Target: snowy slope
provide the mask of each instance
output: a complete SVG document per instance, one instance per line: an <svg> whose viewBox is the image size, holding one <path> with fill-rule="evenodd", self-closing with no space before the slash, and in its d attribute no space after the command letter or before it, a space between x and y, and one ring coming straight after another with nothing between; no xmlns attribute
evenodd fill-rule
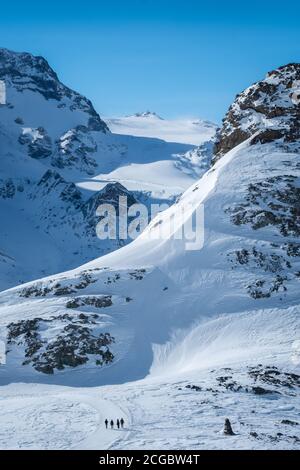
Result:
<svg viewBox="0 0 300 470"><path fill-rule="evenodd" d="M6 334L5 325L12 333L8 347L7 364L0 367L1 384L13 382L33 382L41 385L8 385L3 388L7 405L18 419L17 433L11 436L12 428L3 409L2 416L5 431L0 440L4 448L167 448L297 448L300 439L297 423L299 419L299 322L299 257L289 251L295 240L293 234L280 235L280 226L272 225L254 229L250 222L240 225L233 224L227 209L246 199L249 186L247 172L251 174L252 185L272 175L272 179L293 168L299 158L297 154L283 153L274 146L251 146L247 142L221 159L201 180L184 194L180 201L165 213L158 216L164 222L188 200L196 204L205 201L206 233L204 246L201 251L186 252L181 240L148 241L146 233L156 228L154 221L140 238L128 246L73 271L22 286L2 293L0 314L2 338ZM108 333L116 339L108 347L114 358L110 364L96 365L97 353L87 354L88 362L76 364L76 356L72 355L73 367L62 351L62 337L72 331L81 335L80 327L88 328L90 340L93 335ZM58 440L56 432L49 437L47 430L54 411L66 408L75 431ZM114 418L125 415L126 429L120 433L116 431L103 432L103 421L107 415ZM74 390L71 395L62 385L122 384ZM54 369L52 375L35 369L54 364L59 356L64 369ZM222 429L226 417L230 417L236 436L223 436ZM40 432L37 436L28 417L29 412L38 419ZM112 304L98 307L93 299L108 297ZM52 426L62 435L66 432L63 424L56 420ZM272 289L279 276L285 278L281 285ZM51 392L46 402L36 396ZM242 258L239 250L248 250L249 257ZM139 382L126 383L143 377L149 373L149 377ZM68 336L68 344L72 344L74 337ZM48 384L62 384L50 389ZM28 337L27 328L34 334ZM182 422L180 429L174 424ZM76 428L78 422L85 424Z"/></svg>
<svg viewBox="0 0 300 470"><path fill-rule="evenodd" d="M91 214L87 219L85 207L90 199L101 201L101 192L107 184L119 182L127 189L136 193L131 196L148 203L160 201L170 203L206 171L210 164L212 155L212 141L206 142L213 134L202 136L205 142L200 149L191 144L171 143L159 139L119 135L111 133L88 99L62 84L45 59L26 53L17 53L0 48L0 80L5 83L6 103L0 105L0 213L5 224L0 232L0 290L38 277L72 268L121 246L121 242L104 243L98 240L94 231L89 230L91 223ZM53 182L42 190L44 180L50 170ZM54 182L56 177L60 181L59 188ZM70 192L69 197L65 198L65 192Z"/></svg>
<svg viewBox="0 0 300 470"><path fill-rule="evenodd" d="M217 126L211 122L199 119L176 119L170 120L164 119L155 113L147 111L148 112L139 113L129 116L114 118L104 118L112 132L119 134L159 138L168 142L177 142L196 145L198 146L213 139L217 130Z"/></svg>

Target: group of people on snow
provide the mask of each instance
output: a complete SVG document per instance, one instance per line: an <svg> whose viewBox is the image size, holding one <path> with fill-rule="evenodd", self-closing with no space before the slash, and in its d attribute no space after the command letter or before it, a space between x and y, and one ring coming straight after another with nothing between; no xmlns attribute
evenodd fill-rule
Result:
<svg viewBox="0 0 300 470"><path fill-rule="evenodd" d="M125 422L123 418L119 419L121 420L117 419L116 421L116 425L118 429L122 428L123 430ZM110 421L110 423L106 417L105 422L105 426L107 430L109 424L110 424L110 428L113 429L115 424L112 418Z"/></svg>

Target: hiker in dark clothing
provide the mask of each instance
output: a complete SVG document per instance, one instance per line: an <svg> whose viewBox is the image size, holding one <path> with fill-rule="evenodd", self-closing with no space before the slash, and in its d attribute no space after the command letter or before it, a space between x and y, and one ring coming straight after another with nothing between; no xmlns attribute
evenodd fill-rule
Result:
<svg viewBox="0 0 300 470"><path fill-rule="evenodd" d="M122 429L124 426L124 420L122 417L120 421L121 427Z"/></svg>
<svg viewBox="0 0 300 470"><path fill-rule="evenodd" d="M114 427L114 422L112 419L110 422L111 429L115 428Z"/></svg>
<svg viewBox="0 0 300 470"><path fill-rule="evenodd" d="M105 419L105 424L107 430L108 427L108 421L109 420Z"/></svg>
<svg viewBox="0 0 300 470"><path fill-rule="evenodd" d="M120 426L120 422L118 418L117 420L117 427L119 430Z"/></svg>

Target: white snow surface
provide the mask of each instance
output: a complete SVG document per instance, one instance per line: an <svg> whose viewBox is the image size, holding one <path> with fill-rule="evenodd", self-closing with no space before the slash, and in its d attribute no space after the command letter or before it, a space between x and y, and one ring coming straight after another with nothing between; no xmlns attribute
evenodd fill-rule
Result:
<svg viewBox="0 0 300 470"><path fill-rule="evenodd" d="M0 105L0 214L5 223L0 233L0 290L47 275L70 269L120 246L114 243L103 243L95 237L91 240L83 234L85 220L80 214L75 223L67 221L71 206L51 191L36 198L39 182L48 169L57 171L68 183L74 183L81 192L84 199L88 199L110 182L119 182L128 189L136 192L138 197L149 204L160 201L170 204L207 170L210 164L216 126L202 121L193 128L194 135L199 139L182 139L179 130L186 131L186 122L169 121L168 128L178 140L164 141L159 134L149 137L144 137L110 132L87 99L62 85L52 70L40 59L27 54L20 54L0 49L3 59L6 88L6 105ZM45 94L57 86L57 97L48 98ZM15 67L22 78L15 78L14 73L9 73L10 67ZM146 130L148 120L141 118ZM63 219L65 223L63 228L58 221ZM203 145L197 148L196 141ZM51 86L46 84L51 79Z"/></svg>
<svg viewBox="0 0 300 470"><path fill-rule="evenodd" d="M286 277L286 290L282 287L262 298L250 297L247 286L262 278L267 285L273 282L274 273L264 266L230 265L229 259L236 250L256 248L270 254L275 245L298 240L291 236L283 237L276 226L270 225L254 230L250 224L234 225L226 209L245 202L249 183L256 184L271 176L275 178L291 172L297 176L298 154L284 152L274 144L252 146L246 141L228 153L183 194L177 203L155 218L138 239L123 248L73 270L5 291L0 296L1 336L5 337L6 327L10 322L38 318L50 323L39 333L50 342L59 334L61 327L59 316L67 312L66 301L79 296L112 295L112 305L99 311L93 306L79 307L74 313L101 314L99 328L104 332L108 331L117 339L111 348L115 358L112 364L100 367L91 359L85 364L75 368L67 367L50 375L36 371L32 364L22 365L24 350L22 344L13 346L0 370L3 404L0 415L5 425L0 440L3 448L36 448L185 449L252 448L296 449L299 445L299 384L285 385L285 379L292 374L299 378L299 280L290 270L300 268L296 258L292 268L282 268ZM178 232L182 224L181 211L186 208L184 220L192 219L196 208L204 204L205 224L203 248L197 251L186 251L185 240L174 239L171 235ZM103 422L106 417L115 419L125 417L125 430L105 430ZM231 421L235 436L225 436L222 431L227 416ZM76 286L86 273L91 281L79 292ZM69 424L66 434L66 423L59 418L60 410L65 407ZM56 284L72 290L59 296L55 295ZM48 289L46 295L23 293L32 289ZM172 234L168 234L170 220L174 221ZM160 230L164 237L157 239L154 235ZM274 378L269 380L267 369L271 370ZM254 378L253 370L264 371ZM11 410L12 420L7 418L7 410Z"/></svg>

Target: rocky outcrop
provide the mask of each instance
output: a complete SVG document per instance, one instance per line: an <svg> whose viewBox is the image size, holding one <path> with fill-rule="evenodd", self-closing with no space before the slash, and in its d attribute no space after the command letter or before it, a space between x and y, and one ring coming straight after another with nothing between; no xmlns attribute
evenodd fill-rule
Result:
<svg viewBox="0 0 300 470"><path fill-rule="evenodd" d="M80 307L89 306L93 306L98 309L112 306L113 305L111 296L84 296L80 297L76 297L70 300L66 303L66 307L68 308L75 309Z"/></svg>
<svg viewBox="0 0 300 470"><path fill-rule="evenodd" d="M150 117L155 118L161 120L163 120L163 118L156 113L148 110L143 112L138 112L133 115L135 117L148 118Z"/></svg>
<svg viewBox="0 0 300 470"><path fill-rule="evenodd" d="M51 282L45 284L41 282L37 282L27 287L22 288L19 293L20 297L30 298L31 297L44 297L52 294L55 296L66 296L75 293L79 290L84 289L97 281L88 271L82 271L79 277L73 282Z"/></svg>
<svg viewBox="0 0 300 470"><path fill-rule="evenodd" d="M89 100L85 97L67 87L60 82L56 74L43 57L37 57L27 53L17 53L4 49L0 49L0 80L4 80L8 98L5 108L14 112L5 114L5 123L10 129L6 131L11 147L12 131L17 133L15 139L21 147L21 152L26 154L33 159L46 160L47 164L57 168L74 168L89 175L94 174L97 164L95 156L98 150L97 139L101 141L101 135L109 132L107 125L100 117ZM35 109L33 113L28 112L32 105Z"/></svg>
<svg viewBox="0 0 300 470"><path fill-rule="evenodd" d="M32 198L41 197L46 199L48 195L52 195L56 194L58 198L64 202L69 204L69 207L72 206L76 209L79 209L83 203L82 195L80 191L74 183L65 181L57 171L53 170L47 170L41 179L37 184L38 191L32 191Z"/></svg>
<svg viewBox="0 0 300 470"><path fill-rule="evenodd" d="M246 199L244 202L239 205L226 209L230 213L232 222L236 225L250 224L254 230L273 225L284 237L290 236L297 237L300 235L300 189L298 186L298 177L293 174L270 177L260 182L249 184Z"/></svg>
<svg viewBox="0 0 300 470"><path fill-rule="evenodd" d="M256 243L256 246L241 248L227 254L227 258L233 270L237 265L241 266L251 274L255 274L255 279L251 280L246 286L247 293L254 299L262 299L269 298L274 294L281 294L286 292L288 283L299 278L299 266L300 254L299 245L295 240L300 236L300 189L298 185L299 172L298 168L293 168L293 174L286 174L269 177L255 183L250 183L247 187L244 200L225 209L230 216L231 221L235 226L247 225L256 231L261 230L276 233L278 243Z"/></svg>
<svg viewBox="0 0 300 470"><path fill-rule="evenodd" d="M24 348L24 354L25 358L22 365L30 365L39 372L47 374L52 374L56 371L65 369L67 367L76 367L91 361L98 366L102 366L110 364L114 360L114 356L109 347L116 340L107 332L98 332L97 323L98 315L94 314L84 315L86 314L72 315L65 314L47 319L37 318L10 323L7 327L8 331L7 341L8 349L7 354L10 354L11 350L20 347ZM57 333L57 325L61 326Z"/></svg>
<svg viewBox="0 0 300 470"><path fill-rule="evenodd" d="M216 142L214 152L215 154L213 162L217 161L224 154L248 138L255 135L252 141L252 144L279 141L286 145L289 144L299 145L300 133L300 63L293 63L281 67L268 73L266 78L254 84L238 95L226 114Z"/></svg>
<svg viewBox="0 0 300 470"><path fill-rule="evenodd" d="M94 174L94 171L97 166L96 162L92 155L97 152L97 144L93 136L89 127L81 125L79 125L62 135L56 144L57 146L56 151L53 155L51 161L52 165L61 168L76 166L82 171L84 171L88 174Z"/></svg>
<svg viewBox="0 0 300 470"><path fill-rule="evenodd" d="M40 220L44 221L46 229L51 231L57 226L58 222L68 232L72 232L77 234L80 242L80 238L85 239L85 242L94 243L97 239L96 227L101 217L96 212L98 207L104 204L109 204L113 206L117 217L119 216L119 207L120 197L126 197L126 210L138 201L132 193L119 183L108 183L102 190L95 192L90 198L85 199L80 189L73 182L68 182L55 170L47 170L41 179L37 184L30 192L30 199L35 200L40 212ZM116 245L117 248L120 240L116 239ZM1 184L0 186L0 197L1 195Z"/></svg>

